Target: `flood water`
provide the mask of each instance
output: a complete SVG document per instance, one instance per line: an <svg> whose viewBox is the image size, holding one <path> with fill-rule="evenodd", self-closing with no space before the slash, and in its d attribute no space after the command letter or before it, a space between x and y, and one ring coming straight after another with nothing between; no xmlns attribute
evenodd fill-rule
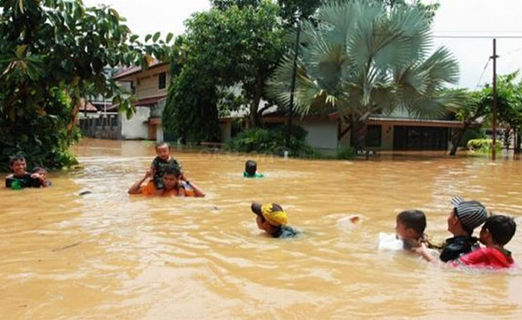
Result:
<svg viewBox="0 0 522 320"><path fill-rule="evenodd" d="M49 174L54 186L46 189L13 191L0 188L0 319L273 319L426 318L522 318L522 273L520 269L504 272L459 270L430 264L408 253L377 250L378 233L394 231L396 213L406 209L420 209L426 211L428 222L426 233L439 240L450 236L445 227L451 198L456 195L479 200L494 212L522 217L522 161L517 159L491 161L485 158L415 155L395 157L385 156L367 161L309 161L253 156L264 179L243 179L242 173L247 156L218 155L201 152L174 151L174 156L183 163L187 177L206 192L207 198L153 198L126 195L127 188L142 176L154 157L154 146L147 142L84 140L75 150L82 167L70 171ZM275 239L264 237L257 228L249 206L254 201L280 203L289 214L290 224L304 233L297 239ZM516 262L522 265L522 220L518 218L519 231L506 248L512 251ZM337 222L350 214L363 214L362 222L354 227ZM93 193L80 196L86 189Z"/></svg>

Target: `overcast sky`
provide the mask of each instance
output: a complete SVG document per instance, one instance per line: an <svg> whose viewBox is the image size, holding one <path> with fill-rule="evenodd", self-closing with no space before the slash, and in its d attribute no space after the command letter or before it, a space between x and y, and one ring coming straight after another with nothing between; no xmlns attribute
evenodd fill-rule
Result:
<svg viewBox="0 0 522 320"><path fill-rule="evenodd" d="M497 63L497 70L499 74L511 72L522 68L522 0L439 0L440 7L436 14L433 31L434 36L521 36L517 39L497 38L497 53L500 57ZM84 5L91 6L101 4L109 5L117 10L123 16L127 18L127 23L133 32L142 36L159 31L164 34L171 32L177 35L184 33L184 22L192 13L210 9L209 0L84 0ZM492 63L489 63L487 69L483 72L488 59L492 54L492 39L473 39L435 38L435 46L443 45L448 47L459 61L461 74L459 86L474 89L481 86L486 82L491 82L492 72ZM424 0L428 3L433 1Z"/></svg>

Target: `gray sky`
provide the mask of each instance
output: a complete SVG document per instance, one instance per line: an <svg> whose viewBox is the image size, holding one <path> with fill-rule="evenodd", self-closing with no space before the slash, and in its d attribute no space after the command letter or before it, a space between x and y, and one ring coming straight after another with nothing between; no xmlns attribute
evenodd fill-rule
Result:
<svg viewBox="0 0 522 320"><path fill-rule="evenodd" d="M497 53L500 57L497 62L497 73L502 74L522 69L522 0L439 0L440 6L435 18L433 34L437 36L520 36L520 39L497 39ZM117 10L123 16L127 18L127 23L133 32L142 36L159 31L164 35L169 32L179 35L184 32L184 22L192 13L210 9L209 0L84 0L84 5L91 6L101 4L109 5ZM477 85L481 86L486 82L491 82L492 72L492 62L489 63L487 69L483 72L488 59L492 54L492 39L464 39L436 38L434 44L438 46L443 45L448 47L459 61L461 74L459 86L475 89ZM428 4L432 0L423 0Z"/></svg>

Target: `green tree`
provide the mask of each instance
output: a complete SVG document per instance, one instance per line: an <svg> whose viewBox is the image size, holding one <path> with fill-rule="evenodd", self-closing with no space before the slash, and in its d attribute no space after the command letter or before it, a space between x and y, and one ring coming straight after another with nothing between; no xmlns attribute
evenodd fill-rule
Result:
<svg viewBox="0 0 522 320"><path fill-rule="evenodd" d="M280 15L288 25L293 25L298 20L303 19L307 19L314 15L321 4L332 2L339 0L277 0L277 2L280 7ZM380 3L390 8L401 6L412 6L420 9L424 11L430 19L434 16L435 12L439 6L439 3L425 4L420 0L368 0L368 2ZM215 8L222 10L226 10L235 5L241 8L247 6L257 6L264 1L262 0L211 0L211 2Z"/></svg>
<svg viewBox="0 0 522 320"><path fill-rule="evenodd" d="M313 24L309 22L303 24L302 38L299 54L296 95L296 109L303 115L315 108L335 108L350 126L353 146L358 149L364 149L367 121L370 115L376 113L390 114L396 110L405 110L414 117L429 117L445 115L447 108L456 102L454 93L442 91L447 83L456 83L458 79L458 64L447 49L439 48L429 55L430 43L430 20L424 10L410 6L388 7L380 3L367 3L360 1L339 1L321 6L317 14L317 22ZM289 55L279 66L269 84L269 93L283 105L289 106L293 62Z"/></svg>
<svg viewBox="0 0 522 320"><path fill-rule="evenodd" d="M452 141L452 147L449 154L453 156L456 155L459 146L461 146L463 139L466 133L473 125L477 123L477 120L484 117L491 112L490 104L491 100L488 98L488 94L482 91L483 92L462 92L465 97L460 101L462 101L454 111L456 112L456 118L462 122L463 126L455 131L451 139Z"/></svg>
<svg viewBox="0 0 522 320"><path fill-rule="evenodd" d="M497 83L497 95L498 125L504 128L504 147L509 148L511 138L515 136L515 151L520 153L520 138L522 122L522 81L516 82L519 77L519 72L517 71L512 73L505 75L499 77Z"/></svg>
<svg viewBox="0 0 522 320"><path fill-rule="evenodd" d="M50 168L60 168L75 161L67 149L79 136L75 126L81 99L88 92L115 97L113 102L131 117L133 109L128 99L124 99L118 84L105 77L103 71L105 67L136 64L146 67L153 54L160 59L168 58L164 43L156 43L147 46L137 41L116 11L108 7L86 8L80 0L2 0L0 4L0 95L0 170L7 170L8 157L15 154L24 153L31 165L44 165ZM160 34L148 37L157 42Z"/></svg>
<svg viewBox="0 0 522 320"><path fill-rule="evenodd" d="M171 81L166 106L162 118L163 125L165 129L171 132L185 143L189 140L192 141L213 141L217 140L219 136L218 115L217 105L218 95L215 78L207 75L208 69L207 63L212 57L206 57L192 53L188 53L188 46L184 37L178 37L175 42L171 59L170 66Z"/></svg>
<svg viewBox="0 0 522 320"><path fill-rule="evenodd" d="M212 6L217 9L225 11L229 9L234 6L236 6L240 8L243 8L249 6L257 7L258 5L264 1L265 0L211 0Z"/></svg>
<svg viewBox="0 0 522 320"><path fill-rule="evenodd" d="M263 0L258 6L249 5L241 7L234 5L225 10L216 9L196 14L186 22L187 31L183 38L183 63L173 66L175 70L170 70L173 77L164 119L167 129L178 135L199 141L203 139L216 139L214 131L217 118L208 114L217 115L217 104L223 92L228 88L237 88L248 101L251 122L253 126L259 125L259 118L264 110L259 107L264 91L264 84L285 52L284 31L281 20L278 14L278 5ZM189 91L197 97L191 97L186 93L174 91L189 86L180 84L187 82L186 77L191 77L193 84ZM193 125L197 118L208 125L212 120L212 127L207 128ZM200 108L188 106L204 105L205 115ZM186 109L186 113L181 113L177 108ZM192 113L189 117L187 113Z"/></svg>
<svg viewBox="0 0 522 320"><path fill-rule="evenodd" d="M509 141L513 134L517 134L517 144L514 149L519 149L520 138L519 136L522 124L522 82L516 82L519 73L518 71L505 75L499 76L497 80L497 127L504 127L504 146L509 147ZM466 131L479 120L483 126L491 126L492 122L493 100L493 87L488 83L482 90L470 93L468 93L468 97L462 105L456 109L457 118L463 122L463 127L456 131L452 139L453 145L450 155L455 155Z"/></svg>

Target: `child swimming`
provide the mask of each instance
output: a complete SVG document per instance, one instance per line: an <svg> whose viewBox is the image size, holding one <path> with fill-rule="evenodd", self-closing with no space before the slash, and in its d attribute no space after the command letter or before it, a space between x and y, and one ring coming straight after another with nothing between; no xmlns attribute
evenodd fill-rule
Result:
<svg viewBox="0 0 522 320"><path fill-rule="evenodd" d="M479 248L478 239L472 236L473 230L485 222L487 218L488 212L484 205L479 202L474 200L466 201L459 197L452 198L453 209L451 210L447 219L447 229L454 237L446 239L439 257L442 262L448 262L457 259L463 255ZM421 248L416 252L427 260L433 262L437 260L433 255L427 253Z"/></svg>
<svg viewBox="0 0 522 320"><path fill-rule="evenodd" d="M37 174L42 184L42 187L47 187L52 185L51 181L47 180L47 171L45 168L41 167L36 167L34 168L33 169L33 174Z"/></svg>
<svg viewBox="0 0 522 320"><path fill-rule="evenodd" d="M254 202L251 206L251 210L256 214L256 222L259 229L265 231L269 235L275 238L285 238L294 237L300 233L291 227L287 225L288 217L286 213L280 205L272 203L263 204L263 205Z"/></svg>
<svg viewBox="0 0 522 320"><path fill-rule="evenodd" d="M516 232L516 224L513 218L501 215L495 215L487 218L480 232L480 242L486 246L473 251L459 258L452 263L454 265L461 265L482 268L494 268L492 269L509 268L515 265L512 257L511 252L505 249L504 245L510 241Z"/></svg>
<svg viewBox="0 0 522 320"><path fill-rule="evenodd" d="M245 164L245 170L243 173L243 177L248 178L260 178L264 177L264 175L256 172L257 170L257 164L256 162L252 160L248 160Z"/></svg>
<svg viewBox="0 0 522 320"><path fill-rule="evenodd" d="M410 250L414 248L419 247L424 240L424 233L426 226L426 218L424 212L419 210L408 210L402 212L397 215L396 222L396 228L395 228L398 238L402 240L404 249Z"/></svg>

